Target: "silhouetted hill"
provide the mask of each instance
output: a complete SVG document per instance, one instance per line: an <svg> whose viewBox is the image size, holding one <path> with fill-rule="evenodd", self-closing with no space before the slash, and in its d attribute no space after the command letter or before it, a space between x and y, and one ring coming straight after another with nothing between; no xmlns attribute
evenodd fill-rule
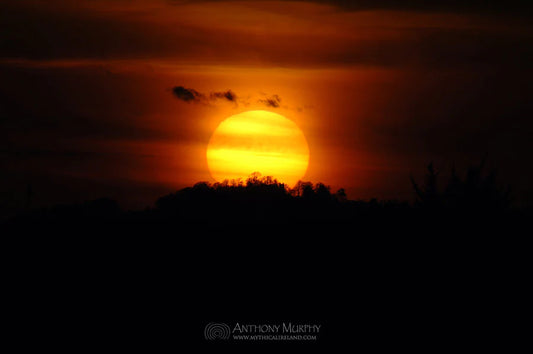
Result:
<svg viewBox="0 0 533 354"><path fill-rule="evenodd" d="M122 211L115 201L104 198L74 205L63 205L29 211L9 220L6 225L10 226L23 225L97 225L101 224L126 226L145 224L154 227L166 225L184 226L194 224L201 230L232 228L253 225L268 227L281 226L302 231L312 231L315 227L329 228L329 232L382 232L394 234L404 230L415 233L424 233L424 228L441 224L440 228L462 227L471 226L488 229L508 218L517 220L526 216L528 211L512 209L509 188L502 188L497 185L494 172L483 173L484 162L477 166L471 167L462 180L453 169L449 180L443 188L438 187L438 174L431 163L428 167L427 177L421 186L413 179L415 202L411 204L405 201L348 200L342 188L333 194L329 187L321 183L300 182L292 189L269 176L263 177L256 172L245 181L228 181L212 184L201 182L160 198L155 202L155 206L141 211Z"/></svg>
<svg viewBox="0 0 533 354"><path fill-rule="evenodd" d="M420 186L414 182L417 201L413 204L395 201L350 201L342 190L333 193L324 184L300 183L292 190L271 178L254 175L245 182L201 183L159 198L154 207L139 211L121 211L114 201L107 199L30 211L3 224L3 249L8 252L11 304L20 303L12 328L28 326L23 320L31 315L40 343L87 342L89 347L101 347L105 340L145 349L163 349L173 344L169 339L175 336L184 344L209 345L202 336L204 326L210 322L234 323L238 321L253 323L289 321L321 324L324 330L317 344L309 348L343 348L357 338L358 346L386 349L388 345L425 348L428 343L442 343L443 348L458 348L465 334L475 343L486 341L494 348L509 349L509 333L521 333L509 313L519 313L523 305L528 234L523 230L527 214L500 201L509 197L484 178L452 176L447 188L438 188L436 173L430 165L426 181ZM283 348L303 349L298 343ZM249 351L258 351L251 343Z"/></svg>

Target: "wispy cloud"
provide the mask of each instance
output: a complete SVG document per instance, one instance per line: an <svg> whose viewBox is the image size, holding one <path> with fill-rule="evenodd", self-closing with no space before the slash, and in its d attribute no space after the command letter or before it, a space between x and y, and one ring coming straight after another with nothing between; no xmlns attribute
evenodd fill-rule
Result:
<svg viewBox="0 0 533 354"><path fill-rule="evenodd" d="M258 101L268 107L275 108L279 108L281 103L281 98L276 94L275 94L270 97L264 98L266 99L261 99Z"/></svg>
<svg viewBox="0 0 533 354"><path fill-rule="evenodd" d="M205 99L205 95L204 95L199 92L195 90L190 88L186 88L182 86L177 86L172 89L172 91L175 97L185 102L199 102Z"/></svg>
<svg viewBox="0 0 533 354"><path fill-rule="evenodd" d="M237 98L237 95L233 92L230 90L226 90L228 91L216 92L211 92L208 97L212 100L223 99L221 100L226 100L232 102L236 102Z"/></svg>
<svg viewBox="0 0 533 354"><path fill-rule="evenodd" d="M205 94L191 88L186 88L182 86L176 86L172 88L172 92L176 98L182 101L189 103L207 103L211 101L215 101L220 100L237 103L237 96L234 92L230 90L222 91L216 91Z"/></svg>
<svg viewBox="0 0 533 354"><path fill-rule="evenodd" d="M244 98L238 95L230 89L223 91L212 91L208 93L204 93L192 88L187 88L183 86L176 86L172 88L172 92L175 98L187 103L193 103L206 104L219 101L235 103L236 105L241 104L248 107L250 97ZM269 96L262 94L266 97L257 100L256 102L270 108L280 108L282 99L277 93Z"/></svg>

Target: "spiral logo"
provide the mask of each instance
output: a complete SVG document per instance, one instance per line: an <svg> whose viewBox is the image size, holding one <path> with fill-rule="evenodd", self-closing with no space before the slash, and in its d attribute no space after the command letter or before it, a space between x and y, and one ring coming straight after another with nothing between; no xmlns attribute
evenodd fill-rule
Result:
<svg viewBox="0 0 533 354"><path fill-rule="evenodd" d="M206 325L204 332L205 337L207 340L224 339L229 339L230 335L230 330L229 326L223 323L210 323Z"/></svg>

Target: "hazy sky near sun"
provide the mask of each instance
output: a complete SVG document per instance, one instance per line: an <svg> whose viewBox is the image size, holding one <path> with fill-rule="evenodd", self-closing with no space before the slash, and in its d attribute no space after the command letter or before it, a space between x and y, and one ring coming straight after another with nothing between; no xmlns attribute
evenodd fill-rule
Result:
<svg viewBox="0 0 533 354"><path fill-rule="evenodd" d="M212 181L204 155L211 133L225 117L248 110L263 109L284 115L300 126L308 141L311 159L305 179L347 189L350 198L410 198L409 174L420 175L428 162L433 160L445 171L454 161L460 168L485 156L522 195L531 198L530 181L533 176L531 164L533 32L530 9L519 2L463 1L406 2L380 1L310 1L101 1L7 1L0 3L0 157L2 192L12 207L24 199L26 184L32 184L41 203L93 198L108 195L135 205L150 204L157 196L199 181ZM206 100L181 101L171 90L178 85L201 92ZM209 98L211 92L234 92L235 100Z"/></svg>

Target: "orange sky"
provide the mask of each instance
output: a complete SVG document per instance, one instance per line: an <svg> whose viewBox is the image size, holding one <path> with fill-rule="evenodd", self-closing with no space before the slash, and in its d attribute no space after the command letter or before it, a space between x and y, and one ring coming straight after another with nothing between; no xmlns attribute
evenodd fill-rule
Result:
<svg viewBox="0 0 533 354"><path fill-rule="evenodd" d="M0 23L6 29L0 48L0 77L2 81L0 108L3 147L1 158L8 198L13 206L19 203L28 182L42 190L42 202L68 200L72 194L54 198L52 190L87 183L87 192L75 196L82 199L106 193L118 199L132 199L130 205L148 204L161 194L201 181L212 181L205 159L205 148L214 129L225 117L248 110L265 108L293 120L303 131L309 144L310 162L305 179L347 189L350 198L410 198L409 174L420 175L428 161L435 160L445 169L455 161L460 167L479 160L486 152L508 179L521 187L532 174L509 160L528 148L527 129L515 129L531 111L531 48L533 33L528 17L513 11L502 13L475 8L395 6L385 2L355 8L345 2L229 1L34 1L24 0L3 2ZM172 88L179 85L206 93L230 90L238 96L236 101L183 102L172 95ZM262 101L277 94L281 99L280 107L269 107ZM130 193L140 187L147 192L136 199Z"/></svg>

